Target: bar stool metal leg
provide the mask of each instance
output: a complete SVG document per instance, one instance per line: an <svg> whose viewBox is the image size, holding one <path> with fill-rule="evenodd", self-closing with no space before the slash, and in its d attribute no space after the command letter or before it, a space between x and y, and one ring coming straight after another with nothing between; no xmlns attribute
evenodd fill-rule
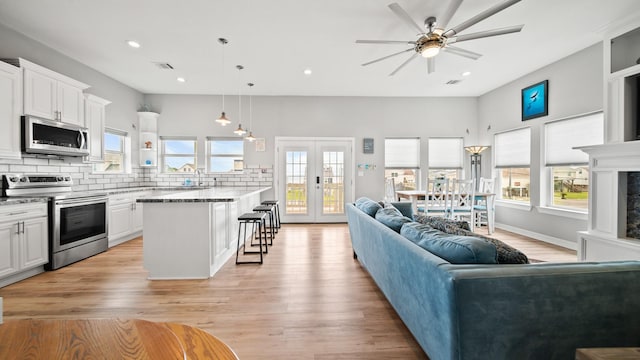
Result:
<svg viewBox="0 0 640 360"><path fill-rule="evenodd" d="M262 234L266 231L265 222L266 215L263 213L246 213L238 217L239 224L238 231L238 240L236 254L236 264L263 264L263 255L268 249L265 235L264 242ZM252 243L257 232L259 251L247 251L246 246L247 227L250 223L252 227L249 243ZM260 256L259 261L239 261L239 252L241 247L243 251L243 255L248 254L259 254ZM256 233L256 224L258 228Z"/></svg>

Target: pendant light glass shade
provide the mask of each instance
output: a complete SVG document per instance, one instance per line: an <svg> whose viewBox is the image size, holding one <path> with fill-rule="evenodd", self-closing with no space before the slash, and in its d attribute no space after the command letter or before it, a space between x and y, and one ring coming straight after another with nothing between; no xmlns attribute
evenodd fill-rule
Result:
<svg viewBox="0 0 640 360"><path fill-rule="evenodd" d="M222 97L222 110L221 114L219 118L215 120L218 123L223 126L225 126L231 123L231 121L226 117L225 108L224 82L224 47L228 42L228 40L223 38L219 38L218 41L223 47L222 54L222 82L223 86Z"/></svg>
<svg viewBox="0 0 640 360"><path fill-rule="evenodd" d="M238 101L239 107L238 120L238 128L233 133L239 136L243 136L247 131L243 129L241 124L242 112L242 101L241 103L242 98L241 93L240 86L239 84L238 91ZM236 68L238 69L239 73L238 72L239 83L240 85L240 71L244 69L245 68L241 65L237 65Z"/></svg>
<svg viewBox="0 0 640 360"><path fill-rule="evenodd" d="M250 142L252 142L256 140L252 133L252 94L250 94L249 99L249 108L250 124L248 130L249 130L249 134L245 139ZM251 89L254 85L253 83L248 83L249 88Z"/></svg>

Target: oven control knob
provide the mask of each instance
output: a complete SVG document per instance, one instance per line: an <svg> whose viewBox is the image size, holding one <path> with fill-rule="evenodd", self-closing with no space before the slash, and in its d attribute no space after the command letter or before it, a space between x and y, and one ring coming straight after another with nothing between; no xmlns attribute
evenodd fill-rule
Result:
<svg viewBox="0 0 640 360"><path fill-rule="evenodd" d="M26 181L28 180L27 177L20 177L19 181L22 183L28 182Z"/></svg>
<svg viewBox="0 0 640 360"><path fill-rule="evenodd" d="M9 181L12 182L18 182L19 178L17 177L9 177Z"/></svg>
<svg viewBox="0 0 640 360"><path fill-rule="evenodd" d="M64 178L64 180L68 182L69 181L71 181L71 178L67 176L67 177Z"/></svg>
<svg viewBox="0 0 640 360"><path fill-rule="evenodd" d="M56 179L56 181L60 182L64 180L65 179L61 176L57 176Z"/></svg>

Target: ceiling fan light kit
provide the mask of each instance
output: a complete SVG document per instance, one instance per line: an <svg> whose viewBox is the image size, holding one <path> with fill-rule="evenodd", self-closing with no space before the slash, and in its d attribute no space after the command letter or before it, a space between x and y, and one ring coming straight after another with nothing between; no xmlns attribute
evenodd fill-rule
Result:
<svg viewBox="0 0 640 360"><path fill-rule="evenodd" d="M356 40L356 43L365 44L409 44L411 48L382 57L362 64L364 66L402 54L406 52L416 51L389 75L392 76L414 59L418 53L427 60L427 74L435 71L435 57L442 50L452 54L469 58L475 60L479 59L482 55L471 51L451 46L450 44L476 39L515 33L522 30L523 25L514 26L497 29L482 31L475 33L463 35L459 35L460 32L505 9L522 0L506 0L447 30L448 23L464 0L452 0L446 10L441 15L439 24L435 16L429 16L424 21L424 28L420 27L408 13L398 3L393 3L388 6L403 22L413 30L418 30L418 39L414 41L380 40Z"/></svg>

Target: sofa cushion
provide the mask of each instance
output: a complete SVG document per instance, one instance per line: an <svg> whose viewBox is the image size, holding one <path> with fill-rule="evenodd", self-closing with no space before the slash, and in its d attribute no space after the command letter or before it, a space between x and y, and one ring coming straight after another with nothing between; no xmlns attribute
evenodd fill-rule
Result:
<svg viewBox="0 0 640 360"><path fill-rule="evenodd" d="M486 236L469 231L461 229L462 231L457 232L458 235L469 236L473 236L483 240L492 244L496 247L498 254L498 264L526 264L530 263L528 257L523 253L517 249L497 239Z"/></svg>
<svg viewBox="0 0 640 360"><path fill-rule="evenodd" d="M366 213L372 217L374 217L377 211L383 207L377 202L365 197L360 197L362 198L357 199L355 203L355 206L362 211Z"/></svg>
<svg viewBox="0 0 640 360"><path fill-rule="evenodd" d="M475 237L448 234L432 227L428 225L415 222L403 224L400 233L405 237L419 246L447 261L453 264L497 264L497 251L495 245Z"/></svg>
<svg viewBox="0 0 640 360"><path fill-rule="evenodd" d="M391 206L392 207L386 207L378 210L375 215L375 219L395 231L399 233L404 223L413 222L410 218L403 216L401 212L395 207Z"/></svg>
<svg viewBox="0 0 640 360"><path fill-rule="evenodd" d="M467 221L458 221L435 216L429 216L422 214L414 214L413 217L414 221L421 223L426 224L441 231L449 233L450 230L454 230L456 228L461 228L466 230L470 230L470 227Z"/></svg>

